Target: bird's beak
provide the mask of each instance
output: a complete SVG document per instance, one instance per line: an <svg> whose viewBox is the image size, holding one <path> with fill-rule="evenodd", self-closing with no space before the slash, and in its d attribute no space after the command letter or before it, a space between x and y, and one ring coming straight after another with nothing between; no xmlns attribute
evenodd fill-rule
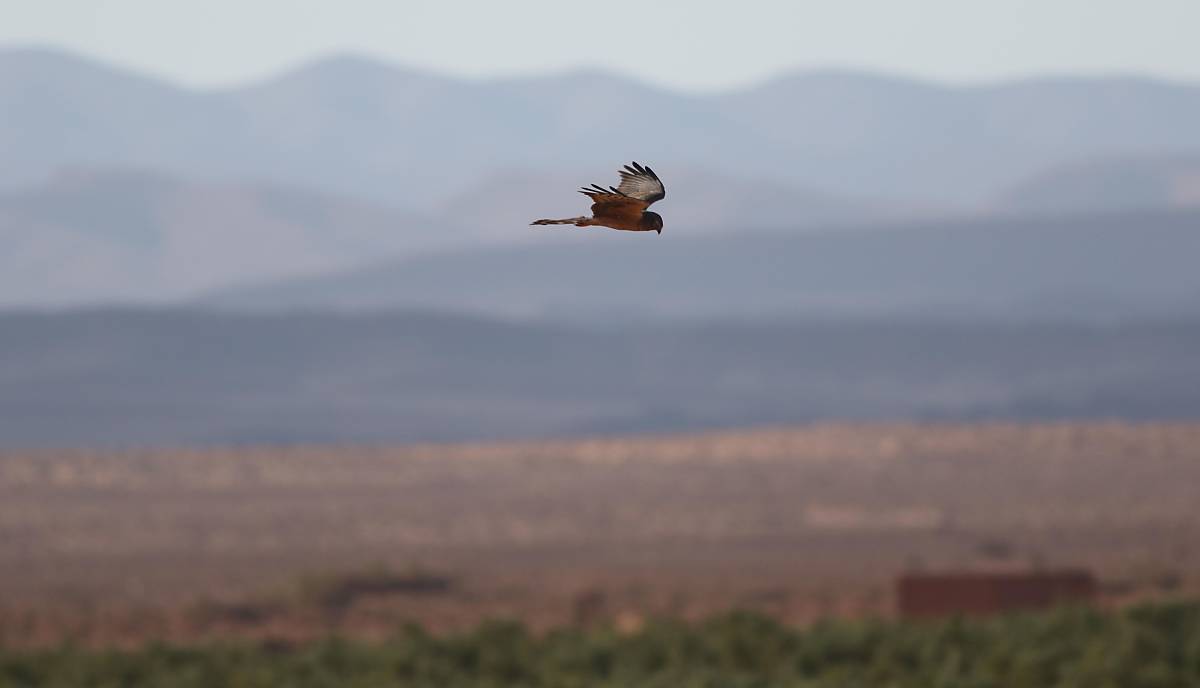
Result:
<svg viewBox="0 0 1200 688"><path fill-rule="evenodd" d="M659 228L656 230L657 234L661 235L662 232L662 228Z"/></svg>

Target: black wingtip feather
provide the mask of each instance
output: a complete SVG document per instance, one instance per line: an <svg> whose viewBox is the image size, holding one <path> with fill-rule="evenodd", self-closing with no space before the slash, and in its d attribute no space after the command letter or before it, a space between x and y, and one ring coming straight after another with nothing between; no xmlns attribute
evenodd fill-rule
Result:
<svg viewBox="0 0 1200 688"><path fill-rule="evenodd" d="M618 172L622 177L629 176L647 176L659 180L658 176L648 165L644 165L634 160L631 164L624 165L623 170Z"/></svg>

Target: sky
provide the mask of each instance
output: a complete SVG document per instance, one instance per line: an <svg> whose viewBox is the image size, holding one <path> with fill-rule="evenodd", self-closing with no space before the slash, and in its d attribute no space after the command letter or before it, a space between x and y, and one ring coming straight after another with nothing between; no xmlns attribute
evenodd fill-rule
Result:
<svg viewBox="0 0 1200 688"><path fill-rule="evenodd" d="M713 90L754 83L793 69L826 68L866 69L953 83L993 81L1047 74L1137 74L1200 82L1200 0L640 0L492 0L475 2L436 0L0 0L0 45L56 46L199 88L247 83L330 53L358 53L417 68L470 77L530 75L580 68L602 68L681 90Z"/></svg>

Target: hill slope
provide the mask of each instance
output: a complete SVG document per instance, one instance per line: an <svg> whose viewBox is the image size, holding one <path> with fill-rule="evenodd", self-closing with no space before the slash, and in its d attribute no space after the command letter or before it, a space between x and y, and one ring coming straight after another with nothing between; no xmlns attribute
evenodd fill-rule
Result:
<svg viewBox="0 0 1200 688"><path fill-rule="evenodd" d="M154 173L107 170L78 170L57 175L43 184L0 194L0 273L0 307L24 307L120 301L163 302L242 282L310 275L360 266L381 256L406 256L428 249L466 244L471 237L419 216L314 192L277 186L194 183Z"/></svg>
<svg viewBox="0 0 1200 688"><path fill-rule="evenodd" d="M196 443L378 442L544 436L794 422L826 418L1175 418L1200 416L1200 327L1195 323L1120 326L959 324L914 321L684 324L600 330L411 314L360 316L309 315L235 316L183 311L96 311L48 315L0 315L0 439L4 446L174 445Z"/></svg>
<svg viewBox="0 0 1200 688"><path fill-rule="evenodd" d="M995 207L1009 211L1065 214L1093 211L1129 211L1145 209L1184 208L1200 208L1200 155L1176 155L1170 156L1105 159L1060 166L1037 175L1008 190L997 199Z"/></svg>
<svg viewBox="0 0 1200 688"><path fill-rule="evenodd" d="M774 316L782 314L926 314L1031 317L1137 317L1172 314L1196 314L1200 296L1200 274L1193 261L1200 251L1200 211L1062 217L926 221L900 227L803 234L744 231L708 237L688 237L688 229L669 226L660 237L573 228L542 232L537 245L473 250L384 264L365 270L222 292L205 303L238 309L329 308L348 309L414 307L521 316L548 315L587 319L610 314L665 316Z"/></svg>

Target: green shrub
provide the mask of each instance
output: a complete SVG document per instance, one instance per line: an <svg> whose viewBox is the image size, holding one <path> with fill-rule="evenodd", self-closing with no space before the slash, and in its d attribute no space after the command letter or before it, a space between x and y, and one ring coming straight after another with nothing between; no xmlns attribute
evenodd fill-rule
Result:
<svg viewBox="0 0 1200 688"><path fill-rule="evenodd" d="M1109 613L1077 609L993 619L913 623L873 621L823 623L805 630L790 629L763 617L739 613L716 618L695 626L666 621L651 623L634 635L620 635L611 629L563 630L536 638L516 623L492 622L464 634L436 638L416 627L403 628L385 643L364 643L335 638L305 646L224 644L195 647L149 646L134 652L89 650L70 646L39 652L0 651L0 688L64 687L249 688L290 685L297 688L410 686L414 687L563 688L635 686L639 688L854 688L1181 688L1200 685L1200 603L1176 603Z"/></svg>

